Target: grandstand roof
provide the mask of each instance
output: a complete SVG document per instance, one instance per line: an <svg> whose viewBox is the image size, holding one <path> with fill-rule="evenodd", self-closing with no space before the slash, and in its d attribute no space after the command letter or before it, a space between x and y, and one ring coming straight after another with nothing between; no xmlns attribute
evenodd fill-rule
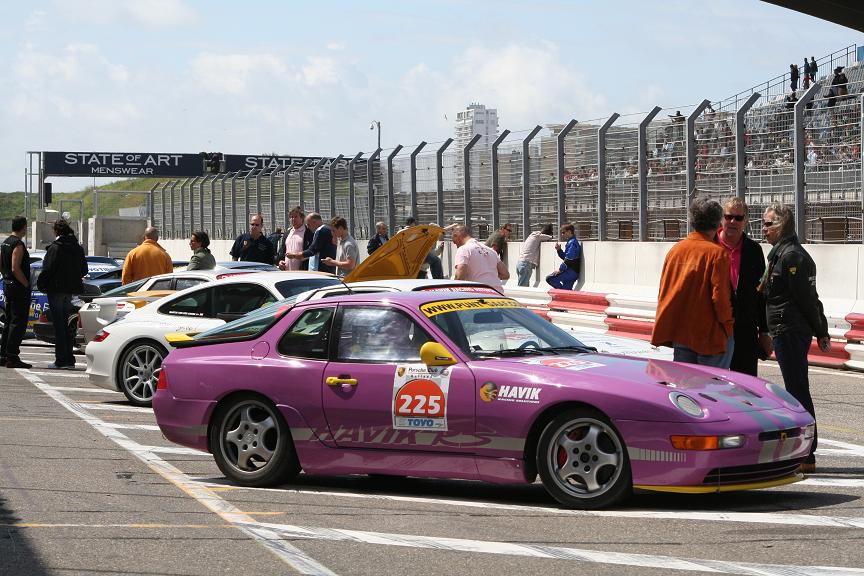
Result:
<svg viewBox="0 0 864 576"><path fill-rule="evenodd" d="M864 32L864 4L859 0L822 0L818 1L808 0L763 0L763 1L790 9L847 27L856 30Z"/></svg>

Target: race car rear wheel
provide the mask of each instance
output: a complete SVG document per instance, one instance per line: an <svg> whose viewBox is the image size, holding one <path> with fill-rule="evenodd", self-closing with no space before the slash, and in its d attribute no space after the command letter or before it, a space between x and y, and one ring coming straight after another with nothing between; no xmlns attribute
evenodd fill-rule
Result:
<svg viewBox="0 0 864 576"><path fill-rule="evenodd" d="M621 436L606 416L596 410L585 408L565 412L556 417L546 426L539 439L537 451L538 471L545 488L560 503L571 508L595 509L609 506L629 496L632 490L632 480L629 459Z"/></svg>
<svg viewBox="0 0 864 576"><path fill-rule="evenodd" d="M217 410L210 428L210 447L219 468L229 479L240 485L256 487L274 485L290 480L299 473L300 468L288 427L281 415L272 403L261 397L251 394L234 397Z"/></svg>
<svg viewBox="0 0 864 576"><path fill-rule="evenodd" d="M162 362L167 354L165 348L157 342L141 340L134 343L128 347L121 357L118 369L118 375L119 387L132 405L150 407L161 369Z"/></svg>

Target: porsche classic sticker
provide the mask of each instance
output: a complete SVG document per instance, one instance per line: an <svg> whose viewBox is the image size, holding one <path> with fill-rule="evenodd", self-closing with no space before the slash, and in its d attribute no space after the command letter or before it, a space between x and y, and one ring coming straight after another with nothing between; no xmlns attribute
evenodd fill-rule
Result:
<svg viewBox="0 0 864 576"><path fill-rule="evenodd" d="M437 301L425 304L420 307L421 310L428 318L439 314L454 311L499 308L522 308L523 306L514 300L506 298L479 298L477 299L464 299Z"/></svg>
<svg viewBox="0 0 864 576"><path fill-rule="evenodd" d="M394 377L393 397L391 407L394 430L428 430L447 431L447 405L449 389L450 371L449 367L428 367L422 364L397 365Z"/></svg>

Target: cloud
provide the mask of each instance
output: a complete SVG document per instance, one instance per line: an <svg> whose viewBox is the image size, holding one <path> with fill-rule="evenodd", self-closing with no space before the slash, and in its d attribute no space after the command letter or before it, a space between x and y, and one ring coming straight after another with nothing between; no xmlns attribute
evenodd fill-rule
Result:
<svg viewBox="0 0 864 576"><path fill-rule="evenodd" d="M345 44L342 42L335 42L335 41L327 44L327 46L326 46L328 50L337 51L343 51L345 48Z"/></svg>
<svg viewBox="0 0 864 576"><path fill-rule="evenodd" d="M247 92L251 81L264 78L277 79L286 75L287 71L286 67L277 56L269 54L226 54L200 53L191 61L192 75L194 80L201 83L207 90L215 93L242 94Z"/></svg>
<svg viewBox="0 0 864 576"><path fill-rule="evenodd" d="M133 22L153 29L179 27L195 21L196 13L182 0L139 0L129 1L103 0L55 0L55 6L60 14L66 19L90 24L107 25Z"/></svg>

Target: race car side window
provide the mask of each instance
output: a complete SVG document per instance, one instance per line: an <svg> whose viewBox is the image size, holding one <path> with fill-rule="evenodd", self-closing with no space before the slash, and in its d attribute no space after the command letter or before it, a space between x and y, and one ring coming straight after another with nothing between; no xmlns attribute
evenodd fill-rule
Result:
<svg viewBox="0 0 864 576"><path fill-rule="evenodd" d="M341 309L341 319L338 334L337 361L346 362L420 362L419 350L422 345L432 339L425 330L406 314L398 310L386 307L346 306Z"/></svg>
<svg viewBox="0 0 864 576"><path fill-rule="evenodd" d="M212 288L209 288L196 291L174 300L165 304L159 308L159 313L176 316L212 317Z"/></svg>
<svg viewBox="0 0 864 576"><path fill-rule="evenodd" d="M207 280L200 278L176 278L175 290L180 291L184 290L191 287L207 282Z"/></svg>
<svg viewBox="0 0 864 576"><path fill-rule="evenodd" d="M171 290L171 286L172 278L165 278L163 279L155 280L147 290Z"/></svg>
<svg viewBox="0 0 864 576"><path fill-rule="evenodd" d="M316 308L304 312L300 317L279 340L277 350L281 355L295 357L318 359L326 359L328 355L329 334L330 334L333 315L333 308Z"/></svg>
<svg viewBox="0 0 864 576"><path fill-rule="evenodd" d="M277 300L264 286L252 283L239 282L219 285L215 287L214 304L215 313L245 314Z"/></svg>

